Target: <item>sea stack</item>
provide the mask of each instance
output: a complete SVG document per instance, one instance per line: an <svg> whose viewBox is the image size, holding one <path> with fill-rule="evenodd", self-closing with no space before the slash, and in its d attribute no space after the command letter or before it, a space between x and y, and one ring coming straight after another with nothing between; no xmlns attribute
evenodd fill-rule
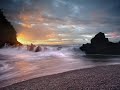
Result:
<svg viewBox="0 0 120 90"><path fill-rule="evenodd" d="M17 46L18 45L23 45L21 43L17 41L16 36L16 32L14 28L11 24L6 18L4 15L3 11L0 9L0 48L4 46L5 44Z"/></svg>
<svg viewBox="0 0 120 90"><path fill-rule="evenodd" d="M119 43L114 43L109 41L108 38L106 38L104 33L100 32L99 33L95 35L95 37L91 39L91 43L84 44L79 48L87 54L100 54L115 55L120 55L120 43L118 42Z"/></svg>

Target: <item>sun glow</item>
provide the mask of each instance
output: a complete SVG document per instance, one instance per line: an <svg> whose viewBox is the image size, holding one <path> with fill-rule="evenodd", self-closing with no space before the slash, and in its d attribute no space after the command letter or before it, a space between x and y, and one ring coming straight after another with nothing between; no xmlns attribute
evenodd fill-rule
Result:
<svg viewBox="0 0 120 90"><path fill-rule="evenodd" d="M57 45L62 44L64 43L56 40L58 39L53 39L39 40L28 40L28 37L23 34L18 34L17 37L17 39L20 43L25 44L29 44L34 43L32 44L37 44L50 45Z"/></svg>
<svg viewBox="0 0 120 90"><path fill-rule="evenodd" d="M22 34L18 34L17 37L17 41L18 41L23 44L31 44L24 38L26 37Z"/></svg>

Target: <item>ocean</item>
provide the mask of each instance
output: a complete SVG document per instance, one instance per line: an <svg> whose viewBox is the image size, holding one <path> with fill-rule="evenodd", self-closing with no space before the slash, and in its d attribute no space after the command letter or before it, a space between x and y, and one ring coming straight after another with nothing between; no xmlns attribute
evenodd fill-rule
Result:
<svg viewBox="0 0 120 90"><path fill-rule="evenodd" d="M26 80L38 77L55 74L78 69L89 68L97 66L106 65L116 64L120 64L120 56L118 55L97 55L99 54L93 55L87 55L79 49L80 45L65 45L61 46L41 46L42 50L43 51L38 52L30 51L27 50L27 46L17 47L5 47L1 49L0 50L0 87L6 86L9 85Z"/></svg>

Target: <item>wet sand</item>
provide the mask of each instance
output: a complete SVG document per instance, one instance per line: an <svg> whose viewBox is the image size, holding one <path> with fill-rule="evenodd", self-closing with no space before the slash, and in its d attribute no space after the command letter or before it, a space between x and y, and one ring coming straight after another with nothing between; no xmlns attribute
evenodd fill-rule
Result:
<svg viewBox="0 0 120 90"><path fill-rule="evenodd" d="M0 90L120 90L120 65L111 65L107 66L99 66L91 68L86 69L82 69L70 71L58 74L51 75L47 76L40 77L38 78L32 79L18 83L2 88L0 88Z"/></svg>

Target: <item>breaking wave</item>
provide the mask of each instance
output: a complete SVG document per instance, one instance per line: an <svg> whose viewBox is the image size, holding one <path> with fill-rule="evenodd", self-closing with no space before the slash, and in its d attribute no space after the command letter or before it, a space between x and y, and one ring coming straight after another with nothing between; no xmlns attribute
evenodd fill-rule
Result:
<svg viewBox="0 0 120 90"><path fill-rule="evenodd" d="M54 74L64 72L66 71L78 69L91 67L100 65L113 64L119 64L120 62L120 58L119 56L115 57L108 56L102 55L104 56L97 55L93 55L87 56L82 52L81 52L79 48L81 46L77 45L71 45L67 46L41 46L40 45L41 49L39 52L31 51L27 50L27 46L17 47L5 47L1 49L0 50L0 86L4 86L18 82L33 78L42 76Z"/></svg>

